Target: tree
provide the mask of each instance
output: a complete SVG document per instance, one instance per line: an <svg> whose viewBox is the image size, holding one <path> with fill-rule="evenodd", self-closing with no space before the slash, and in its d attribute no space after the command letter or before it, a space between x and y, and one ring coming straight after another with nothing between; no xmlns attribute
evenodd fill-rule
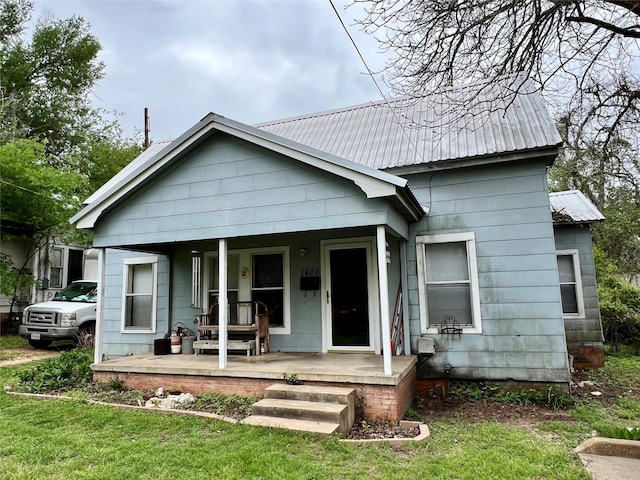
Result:
<svg viewBox="0 0 640 480"><path fill-rule="evenodd" d="M46 141L47 151L52 154L48 160L54 162L61 155L79 143L87 132L94 131L101 122L101 115L92 108L88 93L104 73L104 65L96 59L101 45L90 32L88 23L79 17L57 20L42 18L36 22L29 43L23 39L23 34L30 19L33 6L29 0L4 0L0 5L0 104L0 129L5 135L0 137L0 142L5 143L22 137Z"/></svg>
<svg viewBox="0 0 640 480"><path fill-rule="evenodd" d="M33 140L19 140L12 143L0 146L0 193L2 200L2 243L18 238L23 251L21 256L12 258L5 254L0 255L0 292L12 298L10 311L13 311L14 304L24 296L24 291L35 281L28 267L36 253L54 238L70 237L78 234L69 227L68 219L73 212L77 211L80 204L78 194L84 183L82 175L73 171L53 167L47 164L44 145Z"/></svg>
<svg viewBox="0 0 640 480"><path fill-rule="evenodd" d="M640 32L640 2L631 0L435 0L353 0L365 4L365 15L359 22L367 32L378 34L382 48L395 54L386 69L391 85L397 92L416 96L464 81L482 81L488 90L499 79L522 71L535 82L548 101L557 106L558 112L579 111L584 122L580 136L594 140L598 137L606 149L611 138L628 138L636 132L629 130L639 121L640 85L638 67L634 62L639 52ZM472 99L460 94L457 98L461 110ZM505 95L512 95L523 87L517 81ZM482 87L469 95L482 95Z"/></svg>

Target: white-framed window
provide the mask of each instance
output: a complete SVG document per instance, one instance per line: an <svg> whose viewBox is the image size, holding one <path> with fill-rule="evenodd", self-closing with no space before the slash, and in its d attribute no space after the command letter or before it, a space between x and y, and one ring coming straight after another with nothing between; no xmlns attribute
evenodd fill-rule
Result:
<svg viewBox="0 0 640 480"><path fill-rule="evenodd" d="M131 258L124 260L123 284L122 333L155 333L156 329L157 293L157 275L158 257L154 256Z"/></svg>
<svg viewBox="0 0 640 480"><path fill-rule="evenodd" d="M63 288L63 272L64 250L61 248L51 248L50 253L50 265L49 284L49 288Z"/></svg>
<svg viewBox="0 0 640 480"><path fill-rule="evenodd" d="M582 291L581 277L578 250L571 249L569 250L561 250L556 252L558 267L563 316L568 317L584 317L584 305Z"/></svg>
<svg viewBox="0 0 640 480"><path fill-rule="evenodd" d="M416 247L421 326L422 333L482 333L475 237L473 231L450 234L416 236Z"/></svg>
<svg viewBox="0 0 640 480"><path fill-rule="evenodd" d="M262 301L268 306L270 313L270 334L290 334L290 310L289 247L266 247L257 249L230 250L227 254L227 295L228 301ZM204 258L206 269L203 285L207 296L203 303L208 311L209 306L216 302L219 293L218 264L218 252L206 252ZM229 322L234 323L238 320L234 317L236 310L231 308Z"/></svg>

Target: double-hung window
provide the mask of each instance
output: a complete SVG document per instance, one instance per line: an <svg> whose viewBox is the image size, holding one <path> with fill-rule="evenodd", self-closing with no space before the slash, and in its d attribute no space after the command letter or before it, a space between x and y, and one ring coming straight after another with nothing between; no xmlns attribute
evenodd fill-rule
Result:
<svg viewBox="0 0 640 480"><path fill-rule="evenodd" d="M49 284L49 288L62 288L63 284L63 249L59 248L52 248L50 252L50 269Z"/></svg>
<svg viewBox="0 0 640 480"><path fill-rule="evenodd" d="M288 259L289 253L287 247L266 247L257 249L229 250L227 257L227 301L232 302L260 301L266 304L270 313L270 334L287 334L290 330L290 312L288 303L289 291ZM219 261L217 253L211 252L204 255L207 267L203 282L203 287L207 293L206 306L210 306L218 302L219 290ZM236 308L229 308L229 320L231 324L244 322L242 315Z"/></svg>
<svg viewBox="0 0 640 480"><path fill-rule="evenodd" d="M421 325L422 333L482 333L475 240L475 236L473 232L450 234L416 236L416 245Z"/></svg>
<svg viewBox="0 0 640 480"><path fill-rule="evenodd" d="M584 317L584 306L582 292L581 277L579 263L579 252L576 250L564 250L556 252L558 267L563 316L568 317Z"/></svg>
<svg viewBox="0 0 640 480"><path fill-rule="evenodd" d="M136 332L155 333L156 327L157 281L157 272L158 258L154 256L146 257L125 259L123 277L124 295L122 331L127 333Z"/></svg>

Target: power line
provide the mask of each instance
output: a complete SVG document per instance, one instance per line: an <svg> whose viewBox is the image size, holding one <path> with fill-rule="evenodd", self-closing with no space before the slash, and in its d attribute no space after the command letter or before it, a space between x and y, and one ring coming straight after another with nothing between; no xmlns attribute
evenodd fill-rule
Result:
<svg viewBox="0 0 640 480"><path fill-rule="evenodd" d="M59 201L61 201L61 199L57 199L52 195L46 195L15 184L8 182L4 180L0 179L0 183L2 183L19 189L33 194L41 196L48 199L53 199Z"/></svg>
<svg viewBox="0 0 640 480"><path fill-rule="evenodd" d="M345 25L332 0L329 1L335 14L339 20L341 25L351 42L374 84L392 115L395 121L407 139L409 143L418 155L422 162L427 163L422 154L406 131L403 124L400 121L395 111L391 106L387 98L380 87L372 71L368 66L368 65L355 41Z"/></svg>

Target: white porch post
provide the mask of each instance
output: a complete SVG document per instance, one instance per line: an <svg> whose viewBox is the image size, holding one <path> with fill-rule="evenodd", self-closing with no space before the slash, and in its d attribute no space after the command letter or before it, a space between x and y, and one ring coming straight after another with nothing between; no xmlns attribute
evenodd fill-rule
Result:
<svg viewBox="0 0 640 480"><path fill-rule="evenodd" d="M106 250L102 248L97 249L98 254L97 277L98 290L97 292L96 315L96 319L94 337L94 363L102 363L103 347L104 313L105 270L106 260Z"/></svg>
<svg viewBox="0 0 640 480"><path fill-rule="evenodd" d="M403 331L404 355L411 355L410 334L410 326L408 294L408 280L407 257L407 241L402 241L400 248L401 274L402 296L402 304L401 306L403 314Z"/></svg>
<svg viewBox="0 0 640 480"><path fill-rule="evenodd" d="M386 257L386 238L384 226L379 225L377 228L377 233L376 237L377 243L378 274L379 284L380 308L380 314L382 334L382 345L383 353L384 375L392 375L391 343L390 332L389 298L388 285L388 279Z"/></svg>
<svg viewBox="0 0 640 480"><path fill-rule="evenodd" d="M227 248L226 239L220 239L218 243L219 285L218 309L219 332L219 368L224 370L227 366L227 279Z"/></svg>

